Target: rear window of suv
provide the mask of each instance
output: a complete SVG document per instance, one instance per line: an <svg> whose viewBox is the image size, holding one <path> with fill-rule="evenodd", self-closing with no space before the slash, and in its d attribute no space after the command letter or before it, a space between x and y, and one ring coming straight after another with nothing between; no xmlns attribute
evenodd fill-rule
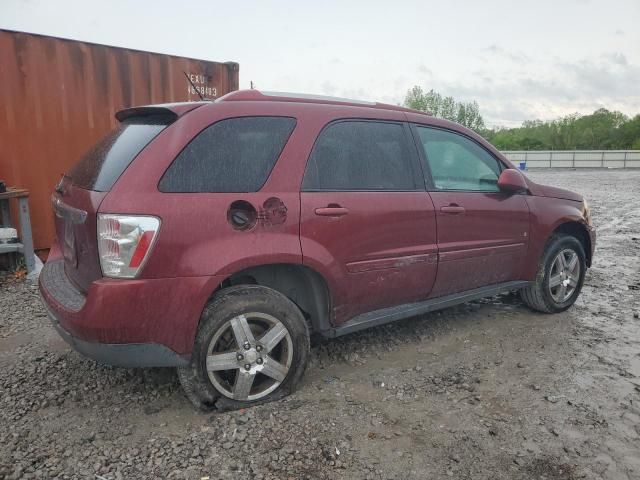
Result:
<svg viewBox="0 0 640 480"><path fill-rule="evenodd" d="M103 139L93 146L67 174L75 186L85 189L104 192L110 190L115 182L147 144L161 132L175 117L166 115L151 115L139 117L128 118L119 125Z"/></svg>
<svg viewBox="0 0 640 480"><path fill-rule="evenodd" d="M159 188L162 192L186 193L207 192L256 192L264 185L279 156L296 124L296 119L288 117L240 117L223 120L209 126L194 138L175 159L160 181Z"/></svg>

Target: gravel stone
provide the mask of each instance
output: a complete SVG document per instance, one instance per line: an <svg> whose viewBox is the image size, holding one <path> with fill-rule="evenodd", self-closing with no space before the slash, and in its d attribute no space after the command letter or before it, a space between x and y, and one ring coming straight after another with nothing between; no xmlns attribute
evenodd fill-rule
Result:
<svg viewBox="0 0 640 480"><path fill-rule="evenodd" d="M6 277L0 280L0 479L132 479L157 478L199 480L203 478L273 480L288 479L414 479L450 477L506 480L595 478L634 477L638 472L637 416L640 332L636 323L640 308L638 292L626 286L640 282L640 222L640 206L637 201L640 171L541 171L529 173L537 181L586 193L598 231L598 249L577 305L558 315L539 315L526 309L515 294L502 295L332 340L313 339L310 364L300 390L278 402L233 412L204 414L193 410L181 391L173 369L121 369L100 365L71 351L49 324L35 285Z"/></svg>

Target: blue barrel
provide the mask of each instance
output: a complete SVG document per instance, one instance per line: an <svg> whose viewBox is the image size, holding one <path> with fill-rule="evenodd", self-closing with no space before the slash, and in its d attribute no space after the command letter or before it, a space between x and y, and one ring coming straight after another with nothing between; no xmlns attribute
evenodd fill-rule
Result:
<svg viewBox="0 0 640 480"><path fill-rule="evenodd" d="M519 165L519 169L523 171L527 170L526 169L526 161L524 162L520 162Z"/></svg>

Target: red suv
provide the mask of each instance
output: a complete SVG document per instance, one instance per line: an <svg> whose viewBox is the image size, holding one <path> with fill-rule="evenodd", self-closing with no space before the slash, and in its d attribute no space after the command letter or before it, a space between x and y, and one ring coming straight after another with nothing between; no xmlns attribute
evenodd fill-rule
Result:
<svg viewBox="0 0 640 480"><path fill-rule="evenodd" d="M300 95L251 91L234 92L216 101L149 106L124 110L115 115L121 124L64 176L52 197L58 235L40 279L40 290L55 328L79 352L104 363L136 367L176 366L188 397L199 407L233 408L276 399L292 391L301 378L307 362L311 332L333 337L506 291L519 290L526 305L545 313L561 312L575 303L594 252L595 235L586 201L576 193L531 182L479 135L457 124L397 106Z"/></svg>

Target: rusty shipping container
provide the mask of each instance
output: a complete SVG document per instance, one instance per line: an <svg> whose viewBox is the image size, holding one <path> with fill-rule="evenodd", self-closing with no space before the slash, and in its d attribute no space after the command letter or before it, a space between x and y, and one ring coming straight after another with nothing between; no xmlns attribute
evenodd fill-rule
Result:
<svg viewBox="0 0 640 480"><path fill-rule="evenodd" d="M62 175L76 162L89 147L109 132L117 123L113 115L121 109L137 105L200 100L195 87L208 99L214 99L238 88L239 65L232 62L220 63L89 43L0 29L0 178L9 184L27 188L30 192L31 221L36 248L49 248L55 234L49 196Z"/></svg>

